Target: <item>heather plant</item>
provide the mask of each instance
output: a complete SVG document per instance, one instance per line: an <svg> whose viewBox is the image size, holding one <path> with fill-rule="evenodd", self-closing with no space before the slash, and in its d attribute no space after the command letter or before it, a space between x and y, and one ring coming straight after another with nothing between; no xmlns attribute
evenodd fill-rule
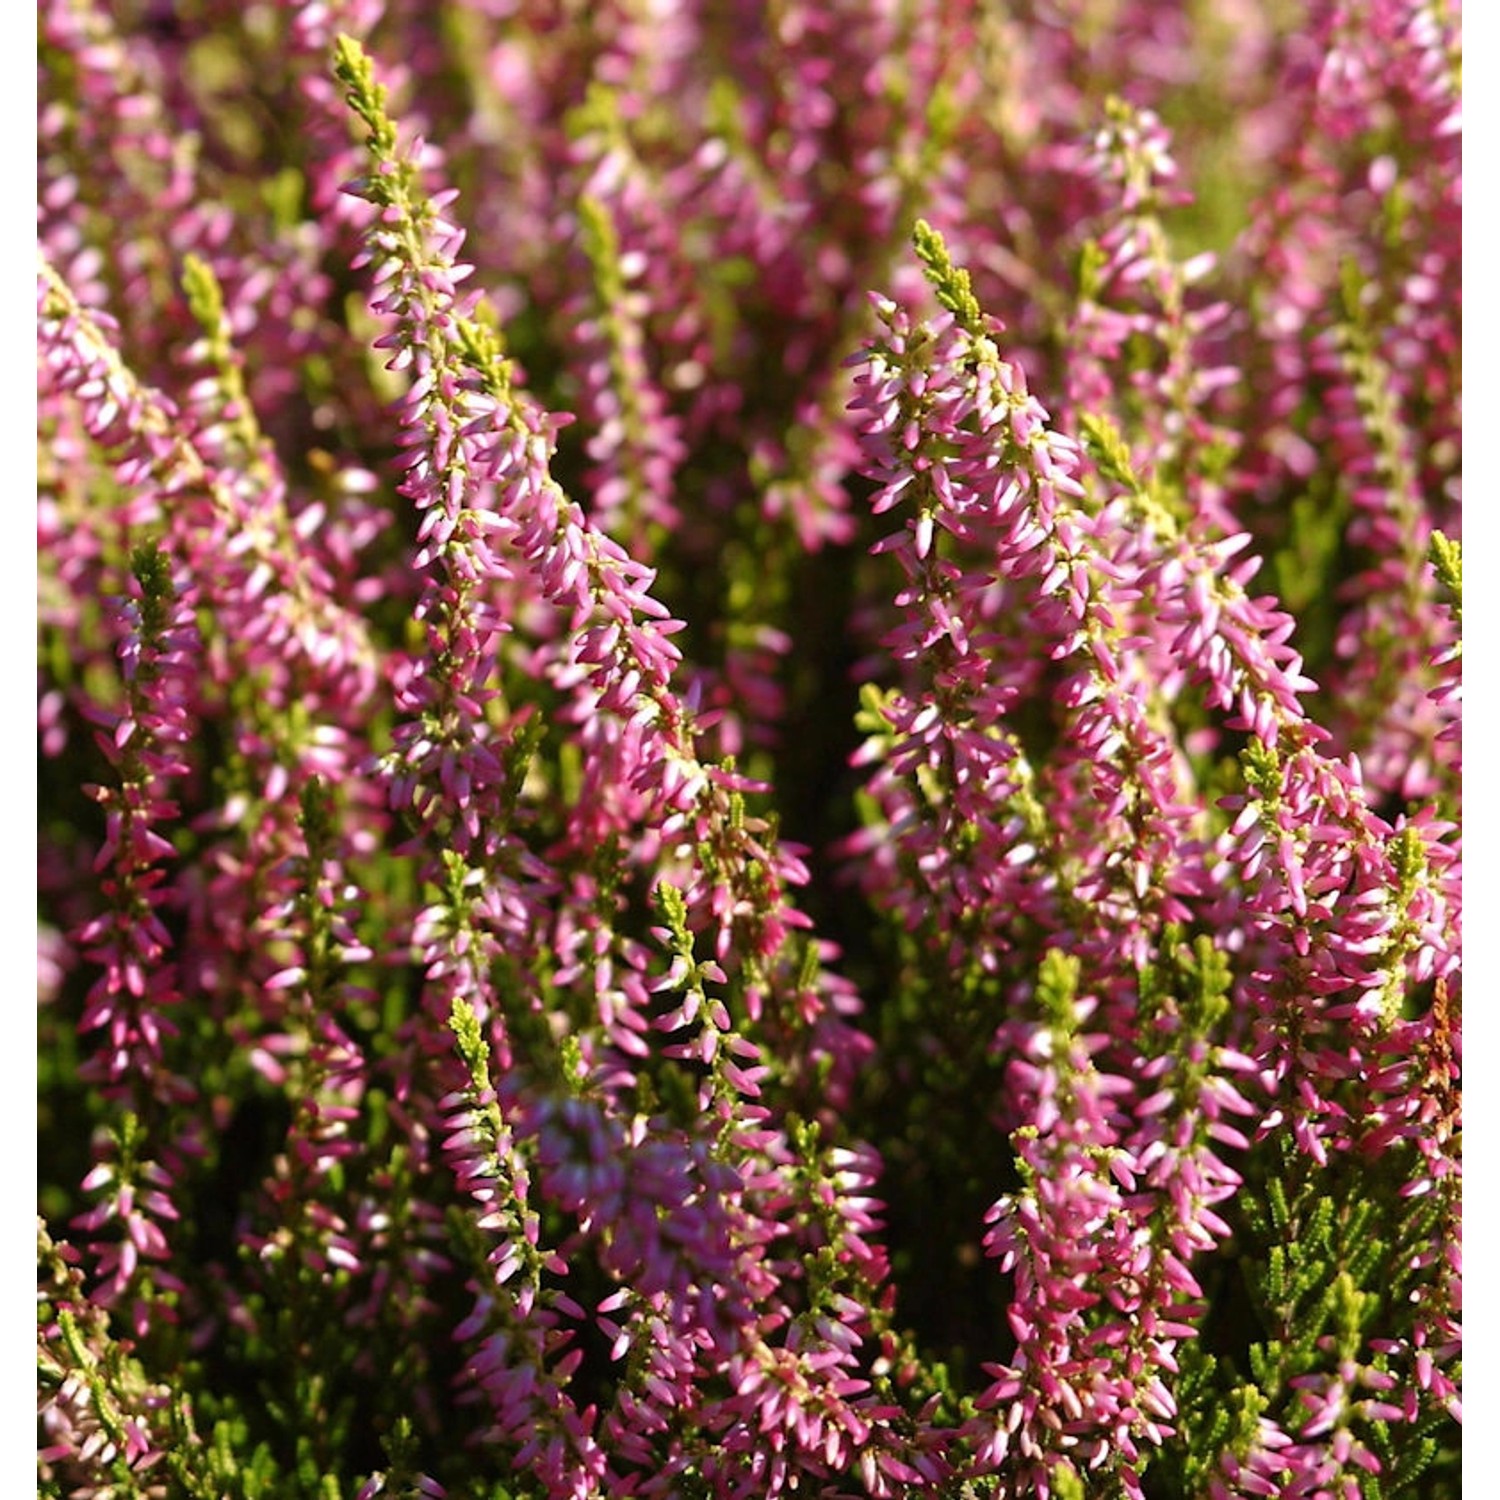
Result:
<svg viewBox="0 0 1500 1500"><path fill-rule="evenodd" d="M1436 1500L1458 1494L1461 1394L1460 33L1448 0L1288 0L1285 4L672 3L416 0L44 0L38 13L39 1494L83 1500L868 1496L894 1500Z"/></svg>

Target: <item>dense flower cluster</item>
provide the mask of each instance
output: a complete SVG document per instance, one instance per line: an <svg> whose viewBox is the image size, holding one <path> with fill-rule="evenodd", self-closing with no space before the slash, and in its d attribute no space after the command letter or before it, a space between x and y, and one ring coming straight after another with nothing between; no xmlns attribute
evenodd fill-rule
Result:
<svg viewBox="0 0 1500 1500"><path fill-rule="evenodd" d="M1299 0L1289 7L865 0L569 5L547 0L42 1L38 147L39 1493L60 1497L593 1497L1411 1500L1457 1494L1461 1384L1460 31L1449 0Z"/></svg>

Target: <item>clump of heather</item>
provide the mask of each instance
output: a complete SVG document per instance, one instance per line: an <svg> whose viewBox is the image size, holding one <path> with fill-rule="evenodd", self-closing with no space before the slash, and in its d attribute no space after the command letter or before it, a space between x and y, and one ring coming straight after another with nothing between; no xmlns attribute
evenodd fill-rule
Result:
<svg viewBox="0 0 1500 1500"><path fill-rule="evenodd" d="M39 1494L59 1497L872 1500L1356 1500L1457 1496L1461 1405L1460 32L1449 0L1299 0L1291 6L624 2L44 0L38 16Z"/></svg>

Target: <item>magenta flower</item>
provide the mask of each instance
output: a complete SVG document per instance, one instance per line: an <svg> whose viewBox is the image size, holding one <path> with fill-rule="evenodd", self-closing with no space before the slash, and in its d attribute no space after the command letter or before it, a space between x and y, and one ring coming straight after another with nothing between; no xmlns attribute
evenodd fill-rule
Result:
<svg viewBox="0 0 1500 1500"><path fill-rule="evenodd" d="M1311 0L1295 17L1232 0L1213 23L1152 4L554 4L549 0L282 0L250 7L47 0L38 27L38 1490L50 1496L524 1496L526 1500L876 1500L1177 1495L1411 1499L1456 1489L1462 1412L1461 29L1449 0Z"/></svg>

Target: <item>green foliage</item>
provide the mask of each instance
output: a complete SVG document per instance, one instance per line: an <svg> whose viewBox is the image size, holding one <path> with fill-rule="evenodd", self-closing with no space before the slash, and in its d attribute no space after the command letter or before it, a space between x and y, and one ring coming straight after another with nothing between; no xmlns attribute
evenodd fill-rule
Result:
<svg viewBox="0 0 1500 1500"><path fill-rule="evenodd" d="M913 232L913 244L940 305L952 313L964 328L976 334L984 333L984 317L973 291L969 272L956 266L952 260L942 235L925 220L918 219Z"/></svg>
<svg viewBox="0 0 1500 1500"><path fill-rule="evenodd" d="M1438 531L1433 534L1429 556L1440 582L1449 595L1455 620L1461 624L1462 616L1462 545L1448 538L1444 533Z"/></svg>

